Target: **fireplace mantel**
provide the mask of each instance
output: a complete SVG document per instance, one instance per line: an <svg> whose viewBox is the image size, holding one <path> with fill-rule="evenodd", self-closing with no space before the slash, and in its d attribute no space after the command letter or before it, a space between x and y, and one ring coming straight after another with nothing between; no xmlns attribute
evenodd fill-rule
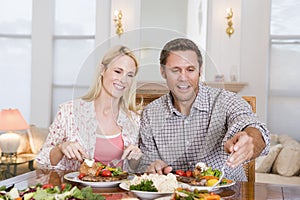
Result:
<svg viewBox="0 0 300 200"><path fill-rule="evenodd" d="M151 81L147 82L138 82L137 85L137 94L154 94L152 93L164 94L168 92L169 91L165 82L154 82L156 81L150 82ZM207 84L209 86L219 88L223 88L230 91L237 93L241 91L246 85L247 87L247 83L243 82L208 82L204 83Z"/></svg>
<svg viewBox="0 0 300 200"><path fill-rule="evenodd" d="M148 81L149 82L138 82L137 85L137 90L136 94L137 98L137 102L140 102L141 98L143 99L144 103L148 103L157 98L167 93L169 90L165 82L161 82L153 81L152 82ZM205 84L209 86L219 88L223 88L229 91L231 91L237 93L241 91L246 85L247 87L247 83L243 82L206 82Z"/></svg>

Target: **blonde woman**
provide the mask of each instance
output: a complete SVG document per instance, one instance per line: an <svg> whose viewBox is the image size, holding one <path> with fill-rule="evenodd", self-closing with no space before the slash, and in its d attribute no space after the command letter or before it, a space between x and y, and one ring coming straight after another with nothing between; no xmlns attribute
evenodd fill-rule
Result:
<svg viewBox="0 0 300 200"><path fill-rule="evenodd" d="M138 71L138 62L131 50L124 46L118 46L109 50L104 57L98 69L95 80L87 94L80 99L72 100L61 105L55 119L49 129L50 132L44 145L36 160L39 166L43 167L67 170L77 170L85 158L91 158L107 164L112 160L119 159L125 160L118 164L125 170L129 171L136 168L142 154L137 145L139 137L138 135L139 121L138 109L135 103L135 92L134 85L135 77Z"/></svg>

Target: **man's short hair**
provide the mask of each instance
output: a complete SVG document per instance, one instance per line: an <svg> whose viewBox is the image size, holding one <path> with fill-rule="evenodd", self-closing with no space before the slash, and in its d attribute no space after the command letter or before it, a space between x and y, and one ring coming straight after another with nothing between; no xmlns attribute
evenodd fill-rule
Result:
<svg viewBox="0 0 300 200"><path fill-rule="evenodd" d="M198 62L200 68L202 65L202 56L200 51L197 45L192 41L188 39L184 38L179 38L170 41L166 44L165 45L162 50L160 56L160 65L163 66L166 64L168 56L169 56L171 52L178 51L185 51L190 50L195 52L196 53Z"/></svg>

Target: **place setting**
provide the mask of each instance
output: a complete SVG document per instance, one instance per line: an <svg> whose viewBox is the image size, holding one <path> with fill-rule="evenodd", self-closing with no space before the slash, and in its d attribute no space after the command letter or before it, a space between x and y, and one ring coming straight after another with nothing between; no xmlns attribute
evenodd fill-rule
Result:
<svg viewBox="0 0 300 200"><path fill-rule="evenodd" d="M80 167L78 172L72 172L63 176L67 181L78 183L84 186L89 186L99 188L119 187L125 191L129 191L139 198L144 199L158 199L162 198L167 199L171 199L171 197L190 197L194 196L199 197L208 195L219 199L218 190L222 188L227 188L234 185L235 181L224 178L224 170L213 169L204 163L197 163L193 171L176 170L174 173L169 173L168 175L150 174L145 173L143 174L130 174L124 171L122 171L120 167L113 166L109 164L105 165L100 162L94 162L96 161L86 159Z"/></svg>

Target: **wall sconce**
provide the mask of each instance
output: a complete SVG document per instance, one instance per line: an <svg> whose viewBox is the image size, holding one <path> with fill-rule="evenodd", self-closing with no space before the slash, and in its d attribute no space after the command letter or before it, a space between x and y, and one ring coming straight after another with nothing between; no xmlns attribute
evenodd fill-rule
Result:
<svg viewBox="0 0 300 200"><path fill-rule="evenodd" d="M116 30L116 34L120 36L124 31L122 27L122 18L123 16L121 10L115 10L114 14L115 18L114 19Z"/></svg>
<svg viewBox="0 0 300 200"><path fill-rule="evenodd" d="M233 24L232 22L233 12L232 8L228 8L226 9L227 15L226 20L227 18L227 22L228 28L227 26L226 32L229 36L230 37L234 32Z"/></svg>

